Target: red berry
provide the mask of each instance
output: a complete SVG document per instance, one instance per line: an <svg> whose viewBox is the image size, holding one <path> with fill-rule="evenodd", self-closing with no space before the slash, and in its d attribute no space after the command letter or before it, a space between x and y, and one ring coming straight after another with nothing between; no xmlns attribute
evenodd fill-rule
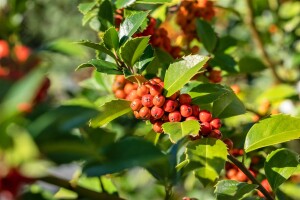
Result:
<svg viewBox="0 0 300 200"><path fill-rule="evenodd" d="M159 84L154 84L156 85L152 85L150 88L150 94L153 96L161 94L163 90L163 86L162 88Z"/></svg>
<svg viewBox="0 0 300 200"><path fill-rule="evenodd" d="M224 139L223 141L227 146L228 151L229 150L233 149L233 144L232 140L231 140L228 138Z"/></svg>
<svg viewBox="0 0 300 200"><path fill-rule="evenodd" d="M126 83L126 79L125 79L124 75L116 75L115 80L116 82L125 84Z"/></svg>
<svg viewBox="0 0 300 200"><path fill-rule="evenodd" d="M147 107L142 107L139 111L139 115L141 118L142 119L150 119L151 113L149 108Z"/></svg>
<svg viewBox="0 0 300 200"><path fill-rule="evenodd" d="M154 81L156 83L161 83L162 81L159 77L155 77L150 80Z"/></svg>
<svg viewBox="0 0 300 200"><path fill-rule="evenodd" d="M23 45L16 45L14 49L14 52L18 61L21 62L25 62L27 60L31 53L31 49Z"/></svg>
<svg viewBox="0 0 300 200"><path fill-rule="evenodd" d="M126 97L126 100L133 101L135 99L139 99L141 98L137 95L137 91L136 90L132 90Z"/></svg>
<svg viewBox="0 0 300 200"><path fill-rule="evenodd" d="M164 105L165 101L165 97L162 95L160 94L153 97L153 104L158 107L162 107Z"/></svg>
<svg viewBox="0 0 300 200"><path fill-rule="evenodd" d="M116 90L115 94L116 98L123 99L125 99L126 95L124 91L124 90L119 89L117 90Z"/></svg>
<svg viewBox="0 0 300 200"><path fill-rule="evenodd" d="M236 175L236 179L241 182L246 182L248 179L246 175L240 170L239 169Z"/></svg>
<svg viewBox="0 0 300 200"><path fill-rule="evenodd" d="M142 85L138 87L137 90L137 95L141 97L147 94L149 94L149 90L150 92L149 88L144 85Z"/></svg>
<svg viewBox="0 0 300 200"><path fill-rule="evenodd" d="M162 116L161 120L164 122L169 122L169 118L167 113L166 113Z"/></svg>
<svg viewBox="0 0 300 200"><path fill-rule="evenodd" d="M199 117L200 109L198 105L192 105L193 115L193 116L198 117Z"/></svg>
<svg viewBox="0 0 300 200"><path fill-rule="evenodd" d="M192 115L192 106L188 105L181 105L180 108L180 112L183 117L188 117Z"/></svg>
<svg viewBox="0 0 300 200"><path fill-rule="evenodd" d="M162 121L158 121L154 123L152 129L153 127L153 130L157 133L163 133L162 124L164 123Z"/></svg>
<svg viewBox="0 0 300 200"><path fill-rule="evenodd" d="M0 40L0 58L6 57L9 56L9 50L10 52L9 47L9 46L7 42L4 40Z"/></svg>
<svg viewBox="0 0 300 200"><path fill-rule="evenodd" d="M186 121L193 120L197 120L199 119L193 116L189 116L191 117L188 117L184 120Z"/></svg>
<svg viewBox="0 0 300 200"><path fill-rule="evenodd" d="M213 129L219 129L221 126L221 122L219 118L214 118L216 119L213 119L210 123Z"/></svg>
<svg viewBox="0 0 300 200"><path fill-rule="evenodd" d="M141 119L141 118L138 111L135 111L133 112L136 119Z"/></svg>
<svg viewBox="0 0 300 200"><path fill-rule="evenodd" d="M153 96L149 94L145 95L142 97L142 104L147 107L152 107L153 105Z"/></svg>
<svg viewBox="0 0 300 200"><path fill-rule="evenodd" d="M181 115L179 111L176 111L169 113L169 121L172 122L180 122L181 120Z"/></svg>
<svg viewBox="0 0 300 200"><path fill-rule="evenodd" d="M176 109L176 105L175 101L171 100L166 100L163 106L164 111L168 112L172 112Z"/></svg>
<svg viewBox="0 0 300 200"><path fill-rule="evenodd" d="M153 108L152 106L151 112L151 116L155 118L156 119L160 119L164 114L164 110L162 108L155 106Z"/></svg>
<svg viewBox="0 0 300 200"><path fill-rule="evenodd" d="M199 120L202 122L210 122L212 119L212 115L209 111L205 110L201 110L199 114Z"/></svg>
<svg viewBox="0 0 300 200"><path fill-rule="evenodd" d="M188 94L180 94L179 97L179 101L181 105L184 104L191 104L192 100L191 96Z"/></svg>
<svg viewBox="0 0 300 200"><path fill-rule="evenodd" d="M132 83L126 83L124 87L124 91L127 95L128 94L134 89L134 87Z"/></svg>
<svg viewBox="0 0 300 200"><path fill-rule="evenodd" d="M211 126L208 122L205 122L201 123L201 130L200 128L201 135L208 136L206 135L210 134L211 130L212 130Z"/></svg>
<svg viewBox="0 0 300 200"><path fill-rule="evenodd" d="M236 175L238 171L237 169L233 168L229 169L226 173L226 177L230 179L234 178Z"/></svg>
<svg viewBox="0 0 300 200"><path fill-rule="evenodd" d="M142 104L142 103L140 99L135 99L131 102L130 107L131 107L133 111L137 111L140 110L143 105Z"/></svg>
<svg viewBox="0 0 300 200"><path fill-rule="evenodd" d="M214 129L214 131L213 129L209 135L209 137L213 138L220 139L222 138L222 134L220 130L216 129Z"/></svg>
<svg viewBox="0 0 300 200"><path fill-rule="evenodd" d="M180 92L178 91L176 92L172 95L169 97L167 98L171 100L176 100L180 94Z"/></svg>

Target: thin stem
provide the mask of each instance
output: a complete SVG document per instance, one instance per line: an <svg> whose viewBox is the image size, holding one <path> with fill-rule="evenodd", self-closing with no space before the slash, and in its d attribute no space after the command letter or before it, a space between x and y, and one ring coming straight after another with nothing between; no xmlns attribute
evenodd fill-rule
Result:
<svg viewBox="0 0 300 200"><path fill-rule="evenodd" d="M272 73L274 77L278 83L284 82L279 76L275 68L275 65L270 58L266 51L262 40L257 29L256 25L254 21L254 13L253 9L252 0L246 0L247 13L246 17L246 21L251 31L251 33L255 43L259 50L262 58L267 67L270 68Z"/></svg>
<svg viewBox="0 0 300 200"><path fill-rule="evenodd" d="M258 182L254 176L252 174L245 166L243 163L238 160L233 156L232 155L228 155L227 158L243 172L252 182L253 183L258 185L258 189L266 198L266 199L270 200L274 200L274 199L268 191L262 186L260 182Z"/></svg>
<svg viewBox="0 0 300 200"><path fill-rule="evenodd" d="M166 195L165 196L165 200L170 200L172 196L172 186L168 185L165 186L165 191Z"/></svg>
<svg viewBox="0 0 300 200"><path fill-rule="evenodd" d="M123 200L122 198L112 195L104 193L100 193L74 184L72 184L67 180L62 179L58 177L52 176L44 176L46 177L39 178L39 180L51 184L61 187L71 190L75 192L80 196L90 198L88 199L101 200Z"/></svg>

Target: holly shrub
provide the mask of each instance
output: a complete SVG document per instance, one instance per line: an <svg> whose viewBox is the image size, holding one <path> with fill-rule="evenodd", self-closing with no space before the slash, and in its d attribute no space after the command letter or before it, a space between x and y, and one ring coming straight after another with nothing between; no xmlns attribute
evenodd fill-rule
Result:
<svg viewBox="0 0 300 200"><path fill-rule="evenodd" d="M238 1L182 0L96 0L71 2L51 1L47 2L26 0L0 2L0 200L31 199L101 199L108 200L129 199L236 200L277 199L281 200L300 199L299 137L300 133L300 69L300 5L299 1L264 0L260 1L242 0ZM66 39L68 34L73 36Z"/></svg>

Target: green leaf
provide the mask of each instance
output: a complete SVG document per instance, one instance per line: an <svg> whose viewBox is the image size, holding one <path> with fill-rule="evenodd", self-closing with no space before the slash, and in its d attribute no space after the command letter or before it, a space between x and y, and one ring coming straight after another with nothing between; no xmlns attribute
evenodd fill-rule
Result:
<svg viewBox="0 0 300 200"><path fill-rule="evenodd" d="M266 67L263 62L259 59L255 57L246 56L242 58L241 58L239 62L238 63L240 73L251 73L261 71L265 69L266 69Z"/></svg>
<svg viewBox="0 0 300 200"><path fill-rule="evenodd" d="M217 42L218 39L216 34L213 29L209 23L203 20L199 19L197 19L196 22L196 28L198 36L201 40L205 48L208 52L213 52L216 46Z"/></svg>
<svg viewBox="0 0 300 200"><path fill-rule="evenodd" d="M86 14L91 10L93 9L96 4L96 2L91 2L89 3L80 3L78 6L79 11L83 14L85 15Z"/></svg>
<svg viewBox="0 0 300 200"><path fill-rule="evenodd" d="M295 95L297 95L296 89L292 86L287 84L281 84L271 87L261 94L257 99L258 102L263 101L266 99L270 101L272 103L284 100L285 99L291 97Z"/></svg>
<svg viewBox="0 0 300 200"><path fill-rule="evenodd" d="M248 184L243 182L239 182L234 180L222 180L217 183L216 188L214 192L216 195L216 199L219 200L237 200L242 198L245 194L249 193L258 187L258 185L252 184Z"/></svg>
<svg viewBox="0 0 300 200"><path fill-rule="evenodd" d="M84 63L80 65L76 68L76 70L87 67L91 67L92 66L96 68L98 72L109 74L123 74L121 70L119 70L117 65L114 63L109 62L104 60L97 59L93 59L85 63Z"/></svg>
<svg viewBox="0 0 300 200"><path fill-rule="evenodd" d="M143 54L144 50L147 48L150 37L151 36L146 36L148 37L140 37L131 39L127 41L126 42L120 49L120 54L123 60L126 64L126 65L131 67L134 66L134 65Z"/></svg>
<svg viewBox="0 0 300 200"><path fill-rule="evenodd" d="M213 66L217 66L221 68L222 70L233 73L237 72L236 68L235 70L236 63L232 56L231 56L227 54L221 53L217 53L213 56L215 57L208 62Z"/></svg>
<svg viewBox="0 0 300 200"><path fill-rule="evenodd" d="M205 186L213 182L218 178L220 173L222 169L224 169L225 162L227 159L227 154L228 154L226 145L222 141L211 138L205 138L191 142L187 145L186 158L189 162L187 168L191 165L197 166L194 172L196 176Z"/></svg>
<svg viewBox="0 0 300 200"><path fill-rule="evenodd" d="M126 18L122 24L120 25L119 38L121 42L122 43L133 35L139 28L147 17L149 12L138 12Z"/></svg>
<svg viewBox="0 0 300 200"><path fill-rule="evenodd" d="M196 135L198 134L200 129L200 125L198 121L194 120L188 120L190 121L178 122L169 122L165 123L162 125L164 132L165 133L169 135L170 139L173 143L177 143L179 140L185 136L190 135Z"/></svg>
<svg viewBox="0 0 300 200"><path fill-rule="evenodd" d="M50 51L51 52L58 53L70 56L77 56L84 55L84 48L66 39L59 39L50 42L46 44L42 47L42 50Z"/></svg>
<svg viewBox="0 0 300 200"><path fill-rule="evenodd" d="M114 19L113 12L114 14L112 3L111 5L111 1L107 0L105 0L100 4L98 14L98 18L100 22L101 25L100 28L101 31L105 31L106 30L114 24Z"/></svg>
<svg viewBox="0 0 300 200"><path fill-rule="evenodd" d="M170 96L182 88L203 66L208 60L208 57L204 56L196 55L192 55L184 57L180 60L176 62L171 64L166 72L164 80L164 87L166 90L166 96L168 97Z"/></svg>
<svg viewBox="0 0 300 200"><path fill-rule="evenodd" d="M156 147L152 143L140 138L130 137L123 140L117 142L109 146L103 150L101 155L105 158L101 161L96 161L87 163L83 168L83 172L88 176L99 176L112 173L118 172L123 170L129 168L136 166L141 166L145 167L149 165L162 159L165 159L165 155Z"/></svg>
<svg viewBox="0 0 300 200"><path fill-rule="evenodd" d="M151 46L152 45L148 45L144 51L143 55L139 58L139 61L135 63L134 67L140 69L140 72L144 71L149 65L150 63L154 58L154 51Z"/></svg>
<svg viewBox="0 0 300 200"><path fill-rule="evenodd" d="M103 36L103 41L105 45L108 49L113 49L118 50L119 48L119 41L118 34L117 30L113 27L110 27L110 28L106 30Z"/></svg>
<svg viewBox="0 0 300 200"><path fill-rule="evenodd" d="M220 37L218 41L218 43L215 51L218 52L223 52L227 50L227 49L236 45L237 44L237 40L234 38L230 36L223 36L225 37Z"/></svg>
<svg viewBox="0 0 300 200"><path fill-rule="evenodd" d="M91 108L79 106L61 106L57 108L48 112L47 112L39 117L28 126L32 136L35 137L43 133L46 133L53 132L52 134L56 132L64 132L69 131L74 128L79 127L87 123L89 119L96 116L99 112L96 110Z"/></svg>
<svg viewBox="0 0 300 200"><path fill-rule="evenodd" d="M113 100L104 104L104 105L100 107L101 111L101 113L96 117L91 120L91 126L94 127L98 127L102 126L119 117L131 111L130 105L130 101L128 101L119 99L117 100Z"/></svg>
<svg viewBox="0 0 300 200"><path fill-rule="evenodd" d="M1 114L0 115L0 122L11 117L20 113L19 106L23 104L27 104L31 105L32 101L33 100L45 78L45 70L40 68L37 68L21 79L13 85L11 87L9 91L7 92L0 105Z"/></svg>
<svg viewBox="0 0 300 200"><path fill-rule="evenodd" d="M94 43L86 40L82 40L84 41L80 41L76 43L93 49L94 49L106 54L112 57L113 58L115 58L115 55L110 50L105 47L104 43Z"/></svg>
<svg viewBox="0 0 300 200"><path fill-rule="evenodd" d="M247 134L244 147L245 151L248 152L267 146L273 145L289 141L294 139L298 139L300 136L300 118L297 118L282 114L273 115L268 118L264 119L253 125Z"/></svg>
<svg viewBox="0 0 300 200"><path fill-rule="evenodd" d="M89 11L83 16L82 21L82 26L83 26L90 21L95 17L97 16L98 10L99 9L94 9Z"/></svg>
<svg viewBox="0 0 300 200"><path fill-rule="evenodd" d="M274 151L267 156L266 161L264 167L266 176L273 190L274 191L292 175L296 170L299 163L299 156L298 154L287 149L279 149Z"/></svg>
<svg viewBox="0 0 300 200"><path fill-rule="evenodd" d="M167 3L171 2L171 0L137 0L136 3L151 4L160 4Z"/></svg>
<svg viewBox="0 0 300 200"><path fill-rule="evenodd" d="M235 94L230 87L225 86L218 84L200 84L200 85L193 88L189 94L191 95L193 99L193 103L202 105L205 104L213 103L212 113L214 117L225 118L243 114L246 112L245 106L243 104Z"/></svg>
<svg viewBox="0 0 300 200"><path fill-rule="evenodd" d="M164 77L167 69L170 64L171 63L175 60L173 58L170 54L163 50L159 48L156 48L154 52L154 58L149 64L146 70L148 75L149 74L155 75L157 76L159 72L159 69L161 69L161 72L160 77Z"/></svg>
<svg viewBox="0 0 300 200"><path fill-rule="evenodd" d="M136 0L116 0L115 4L116 4L117 9L124 8L128 7L135 3Z"/></svg>

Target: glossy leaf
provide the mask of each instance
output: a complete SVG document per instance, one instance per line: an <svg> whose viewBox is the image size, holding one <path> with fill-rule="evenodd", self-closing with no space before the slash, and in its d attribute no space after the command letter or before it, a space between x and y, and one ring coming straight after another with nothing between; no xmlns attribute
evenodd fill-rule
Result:
<svg viewBox="0 0 300 200"><path fill-rule="evenodd" d="M113 26L114 22L114 18L113 13L114 13L113 9L113 5L112 5L111 1L107 0L103 0L105 1L102 1L99 7L98 14L98 18L101 24L100 29L101 31L105 31L106 30L110 27Z"/></svg>
<svg viewBox="0 0 300 200"><path fill-rule="evenodd" d="M87 67L91 67L92 66L96 68L98 72L109 74L123 74L121 70L119 70L117 65L114 63L109 62L104 60L97 59L93 59L85 63L84 63L78 66L76 70Z"/></svg>
<svg viewBox="0 0 300 200"><path fill-rule="evenodd" d="M164 80L164 87L166 91L166 96L168 97L170 96L182 88L203 66L208 60L208 57L204 56L196 55L191 55L189 56L183 57L183 59L171 64L166 72Z"/></svg>
<svg viewBox="0 0 300 200"><path fill-rule="evenodd" d="M188 120L190 121L178 122L169 122L165 123L162 125L164 132L165 133L169 135L170 139L173 143L177 143L179 140L185 136L190 135L196 135L198 134L200 129L200 125L198 121L194 120Z"/></svg>
<svg viewBox="0 0 300 200"><path fill-rule="evenodd" d="M203 20L199 19L197 19L196 22L196 28L198 36L201 40L205 48L208 52L213 52L216 46L217 42L218 39L216 34L213 29L209 23Z"/></svg>
<svg viewBox="0 0 300 200"><path fill-rule="evenodd" d="M165 159L165 155L156 147L151 143L143 139L134 137L130 137L123 140L121 140L109 146L103 150L101 154L103 157L102 161L96 161L87 163L84 167L83 172L88 176L99 176L112 173L118 172L131 167L137 166L141 166L145 167L162 159Z"/></svg>
<svg viewBox="0 0 300 200"><path fill-rule="evenodd" d="M125 8L130 6L135 3L136 0L116 0L116 2L115 3L117 8L120 9L121 8Z"/></svg>
<svg viewBox="0 0 300 200"><path fill-rule="evenodd" d="M120 54L123 60L126 64L126 65L131 67L134 66L134 65L143 54L144 50L147 48L150 37L149 36L147 37L140 37L131 39L127 41L126 42L120 49Z"/></svg>
<svg viewBox="0 0 300 200"><path fill-rule="evenodd" d="M103 43L95 43L85 40L81 41L76 43L90 48L91 48L106 54L112 57L113 58L115 58L115 55L108 49L107 49Z"/></svg>
<svg viewBox="0 0 300 200"><path fill-rule="evenodd" d="M144 21L147 17L149 12L138 12L126 18L122 24L120 25L119 38L121 40L121 44L122 43L133 35L143 23Z"/></svg>
<svg viewBox="0 0 300 200"><path fill-rule="evenodd" d="M264 167L266 176L273 190L274 191L292 175L296 170L299 163L299 156L298 154L287 149L278 149L269 154L266 159L265 165Z"/></svg>
<svg viewBox="0 0 300 200"><path fill-rule="evenodd" d="M205 186L213 182L218 178L220 173L222 169L224 169L225 162L227 159L227 154L228 154L226 145L220 140L209 138L204 138L199 140L191 142L187 145L187 149L186 153L188 162L189 162L187 166L192 165L196 166L194 172L196 176Z"/></svg>
<svg viewBox="0 0 300 200"><path fill-rule="evenodd" d="M140 72L144 71L149 65L150 63L154 58L154 51L151 46L152 45L148 45L144 51L143 55L139 58L138 62L135 63L134 67L140 69Z"/></svg>
<svg viewBox="0 0 300 200"><path fill-rule="evenodd" d="M266 69L266 67L263 62L259 59L254 57L246 56L242 58L241 58L239 62L238 63L240 73L251 73L261 71L265 69Z"/></svg>
<svg viewBox="0 0 300 200"><path fill-rule="evenodd" d="M90 2L88 3L80 3L78 6L79 11L83 14L87 14L91 9L92 11L92 9L96 4L96 2Z"/></svg>
<svg viewBox="0 0 300 200"><path fill-rule="evenodd" d="M223 52L227 50L227 49L236 45L237 44L237 40L234 38L230 36L223 36L225 37L220 37L218 41L218 43L215 51L218 52Z"/></svg>
<svg viewBox="0 0 300 200"><path fill-rule="evenodd" d="M119 48L119 41L118 34L117 30L113 27L110 27L110 28L106 30L103 36L103 41L105 45L108 49L113 49L118 50Z"/></svg>
<svg viewBox="0 0 300 200"><path fill-rule="evenodd" d="M235 94L232 90L231 88L218 84L200 84L192 89L189 93L193 98L193 103L200 104L206 104L213 103L213 105L212 112L214 117L225 118L243 114L246 112L245 106L243 104Z"/></svg>
<svg viewBox="0 0 300 200"><path fill-rule="evenodd" d="M232 56L231 56L227 54L222 53L219 53L215 54L214 58L209 61L209 63L213 66L217 66L221 69L225 71L233 73L237 72L236 68L235 70L236 63Z"/></svg>
<svg viewBox="0 0 300 200"><path fill-rule="evenodd" d="M91 120L91 126L94 127L98 127L102 126L119 117L131 111L130 105L130 101L128 101L119 99L117 100L113 100L104 104L104 105L100 107L101 113L96 117Z"/></svg>
<svg viewBox="0 0 300 200"><path fill-rule="evenodd" d="M282 114L273 115L268 118L264 119L253 125L247 134L244 147L245 151L248 152L264 147L281 143L289 141L294 139L298 139L300 136L300 118L297 118Z"/></svg>
<svg viewBox="0 0 300 200"><path fill-rule="evenodd" d="M236 200L240 199L245 195L248 193L249 193L258 187L258 185L245 183L244 182L240 182L233 180L222 180L217 183L216 188L214 192L216 195L216 199L219 200Z"/></svg>

